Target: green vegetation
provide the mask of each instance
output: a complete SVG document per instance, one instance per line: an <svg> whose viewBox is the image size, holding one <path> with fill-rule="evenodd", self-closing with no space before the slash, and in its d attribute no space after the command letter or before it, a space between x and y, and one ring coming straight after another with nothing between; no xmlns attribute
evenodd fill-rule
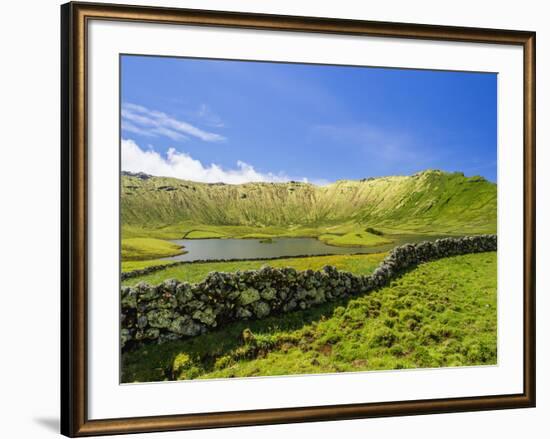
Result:
<svg viewBox="0 0 550 439"><path fill-rule="evenodd" d="M192 230L188 232L181 238L188 239L195 239L216 238L222 238L225 236L221 233L218 233L214 231L208 230Z"/></svg>
<svg viewBox="0 0 550 439"><path fill-rule="evenodd" d="M195 283L202 281L208 273L215 271L222 272L234 272L238 270L249 270L258 269L265 265L269 265L273 267L292 267L298 270L320 270L326 265L331 265L341 270L364 275L371 274L385 256L385 252L376 254L315 256L304 258L289 258L270 260L246 261L214 262L208 262L181 264L142 276L128 279L123 281L122 285L133 285L142 281L152 284L158 284L167 279L175 279ZM161 265L167 261L157 261L153 265ZM145 267L132 267L131 270Z"/></svg>
<svg viewBox="0 0 550 439"><path fill-rule="evenodd" d="M127 238L122 240L121 247L121 255L123 260L128 261L135 260L144 260L172 256L185 253L181 247L173 243L159 239L147 238Z"/></svg>
<svg viewBox="0 0 550 439"><path fill-rule="evenodd" d="M391 243L398 235L459 235L496 232L496 210L497 186L480 177L467 178L461 173L450 173L434 170L429 170L410 176L397 176L368 179L358 181L342 180L322 187L300 182L276 183L249 183L240 185L199 183L172 178L122 175L121 213L123 244L123 261L150 259L177 254L182 251L156 241L148 241L143 238L153 238L157 240L213 238L253 238L265 240L281 237L313 237L335 246L376 246Z"/></svg>
<svg viewBox="0 0 550 439"><path fill-rule="evenodd" d="M383 234L384 233L380 231L371 227L368 227L364 230L367 232L375 235L382 236Z"/></svg>
<svg viewBox="0 0 550 439"><path fill-rule="evenodd" d="M152 266L157 266L161 265L166 266L173 264L177 262L176 260L170 261L172 260L162 260L152 259L154 260L134 261L122 261L121 266L121 272L128 272L143 269Z"/></svg>
<svg viewBox="0 0 550 439"><path fill-rule="evenodd" d="M496 185L481 178L467 178L462 174L430 170L410 176L394 176L357 181L341 180L323 187L301 182L278 183L250 183L238 185L198 183L170 178L156 177L142 178L126 175L122 176L121 216L124 238L145 237L164 239L223 237L267 237L286 236L315 237L328 233L343 234L365 232L367 226L386 234L401 233L424 234L455 234L494 233L496 229Z"/></svg>
<svg viewBox="0 0 550 439"><path fill-rule="evenodd" d="M420 265L386 287L367 295L261 320L228 324L218 331L185 340L146 346L123 354L123 382L269 375L492 364L496 363L496 253L482 253L448 258ZM312 237L334 246L378 247L382 249L431 236L496 233L497 186L480 177L465 178L463 174L430 170L413 175L336 182L322 187L306 183L251 183L239 185L197 183L171 178L123 175L121 205L123 271L175 263L160 258L183 253L184 249L168 241L172 239L253 238L267 244L280 237ZM252 261L206 262L173 265L147 275L124 280L125 286L143 281L156 285L169 278L195 283L204 280L208 273L258 269L265 265L317 270L328 264L355 274L371 274L386 254L373 254L319 256Z"/></svg>
<svg viewBox="0 0 550 439"><path fill-rule="evenodd" d="M378 235L367 232L359 232L357 233L347 233L342 235L332 234L324 234L319 236L319 240L320 240L330 245L351 247L370 246L377 246L393 242L389 239L385 239Z"/></svg>
<svg viewBox="0 0 550 439"><path fill-rule="evenodd" d="M363 296L262 320L230 324L219 331L186 340L142 347L135 351L123 354L122 382L135 382L203 378L214 378L416 368L496 364L497 349L496 253L479 253L448 258L420 265L386 287ZM172 268L195 267L201 264L190 264Z"/></svg>

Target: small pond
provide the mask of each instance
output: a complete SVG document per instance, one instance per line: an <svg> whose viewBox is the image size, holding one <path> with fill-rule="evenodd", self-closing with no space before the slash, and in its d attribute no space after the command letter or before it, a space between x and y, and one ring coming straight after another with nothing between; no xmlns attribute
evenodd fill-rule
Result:
<svg viewBox="0 0 550 439"><path fill-rule="evenodd" d="M332 246L314 238L275 238L270 242L263 242L259 239L191 239L173 240L172 242L184 247L187 253L171 257L163 258L163 260L191 261L202 260L213 260L266 259L282 257L326 255L339 254L377 253L387 251L398 245L436 239L443 236L409 235L391 236L393 243L372 247L346 247Z"/></svg>

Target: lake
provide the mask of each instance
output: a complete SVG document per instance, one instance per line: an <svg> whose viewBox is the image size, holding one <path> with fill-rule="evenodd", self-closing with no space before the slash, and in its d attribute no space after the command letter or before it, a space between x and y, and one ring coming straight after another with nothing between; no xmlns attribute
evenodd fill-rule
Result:
<svg viewBox="0 0 550 439"><path fill-rule="evenodd" d="M328 245L314 238L273 238L272 243L263 243L258 239L221 239L217 238L207 239L193 239L173 240L172 242L184 247L187 253L171 257L162 258L162 260L192 261L203 260L213 260L266 259L282 257L342 254L363 254L385 252L398 245L436 239L443 236L409 235L392 236L394 243L371 247L342 247Z"/></svg>

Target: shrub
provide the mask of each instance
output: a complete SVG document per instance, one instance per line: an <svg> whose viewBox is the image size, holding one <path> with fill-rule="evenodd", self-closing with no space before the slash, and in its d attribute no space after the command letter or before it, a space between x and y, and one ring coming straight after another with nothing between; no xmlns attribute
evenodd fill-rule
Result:
<svg viewBox="0 0 550 439"><path fill-rule="evenodd" d="M186 372L188 372L193 366L192 360L188 354L184 353L179 353L174 359L172 365L172 372L173 376L177 379L185 379Z"/></svg>
<svg viewBox="0 0 550 439"><path fill-rule="evenodd" d="M218 370L221 370L226 368L232 365L234 361L233 361L232 357L228 355L223 355L225 356L220 357L215 361L214 368Z"/></svg>

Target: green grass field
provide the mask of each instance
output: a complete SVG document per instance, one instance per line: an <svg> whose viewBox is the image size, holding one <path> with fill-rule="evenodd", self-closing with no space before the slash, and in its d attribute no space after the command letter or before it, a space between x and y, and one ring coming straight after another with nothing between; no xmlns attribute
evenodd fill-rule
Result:
<svg viewBox="0 0 550 439"><path fill-rule="evenodd" d="M325 235L329 238L347 235L354 236L358 234L364 235L365 240L371 239L373 243L383 239L387 243L390 238L366 232L365 227L354 222L346 222L331 224L316 224L283 226L271 225L256 226L242 225L224 225L200 224L190 221L167 225L134 226L128 225L123 225L123 235L124 239L143 237L167 240L174 239L234 238L247 239L255 239L283 237L287 238L308 237L316 238ZM369 241L361 245L372 245ZM348 245L343 242L338 245Z"/></svg>
<svg viewBox="0 0 550 439"><path fill-rule="evenodd" d="M121 246L121 256L123 261L149 260L164 257L172 256L185 253L185 252L180 246L165 240L149 238L128 238L122 239Z"/></svg>
<svg viewBox="0 0 550 439"><path fill-rule="evenodd" d="M135 261L131 260L129 261L122 261L121 266L123 272L128 272L132 271L146 268L152 266L160 266L158 265L167 266L173 264L178 261L163 260L159 259L149 259L151 260Z"/></svg>
<svg viewBox="0 0 550 439"><path fill-rule="evenodd" d="M314 308L256 321L234 323L214 332L186 340L142 347L135 351L123 354L122 382L129 382L262 376L456 366L487 365L495 364L497 357L497 336L496 253L480 253L448 258L420 265L382 289L354 299L327 304ZM196 280L203 274L194 274Z"/></svg>
<svg viewBox="0 0 550 439"><path fill-rule="evenodd" d="M202 281L208 273L213 271L222 272L234 272L238 270L249 270L258 269L265 265L269 265L273 267L292 267L298 270L304 270L308 269L319 270L326 265L332 265L340 270L347 271L357 274L369 274L375 269L385 256L385 252L376 254L315 256L304 258L289 258L270 260L196 263L178 265L143 276L128 279L123 281L123 285L134 285L140 281L144 281L150 284L158 284L167 279L174 279L194 283ZM144 267L145 266L128 265L129 271ZM167 261L151 261L151 265L159 265Z"/></svg>
<svg viewBox="0 0 550 439"><path fill-rule="evenodd" d="M323 234L319 236L319 239L329 245L351 247L372 246L374 247L385 244L388 244L392 242L391 240L379 235L374 234L364 231L360 232L356 231L343 234L344 235L330 234Z"/></svg>

